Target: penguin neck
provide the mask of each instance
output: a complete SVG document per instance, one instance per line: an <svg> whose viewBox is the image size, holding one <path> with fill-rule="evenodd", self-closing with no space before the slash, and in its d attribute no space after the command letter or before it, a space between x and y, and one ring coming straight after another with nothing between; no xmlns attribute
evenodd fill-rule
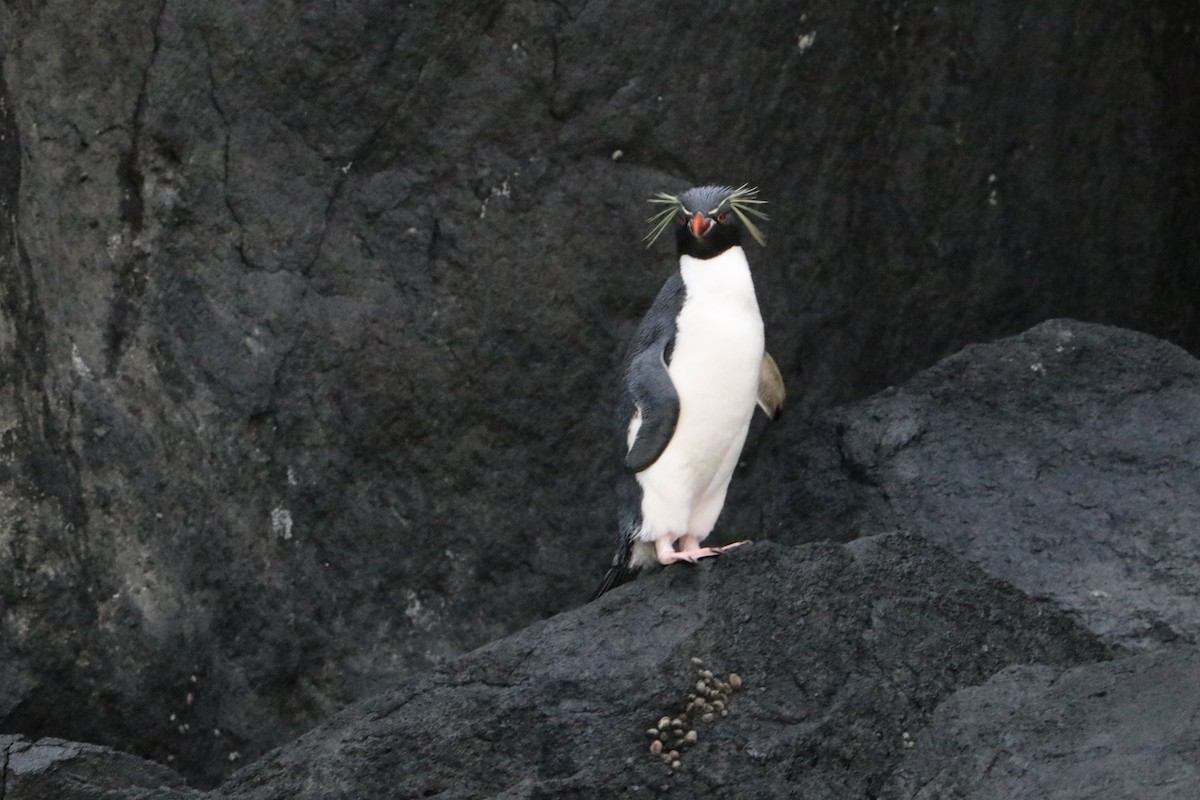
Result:
<svg viewBox="0 0 1200 800"><path fill-rule="evenodd" d="M687 255L680 256L680 270L687 292L688 299L708 297L719 297L731 300L746 299L756 304L754 289L749 266L741 246L733 246L713 258L700 259Z"/></svg>

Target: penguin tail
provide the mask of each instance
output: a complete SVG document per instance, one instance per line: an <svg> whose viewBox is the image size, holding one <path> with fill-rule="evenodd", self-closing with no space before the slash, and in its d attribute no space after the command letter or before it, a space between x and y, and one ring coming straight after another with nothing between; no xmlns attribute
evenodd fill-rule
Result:
<svg viewBox="0 0 1200 800"><path fill-rule="evenodd" d="M601 583L592 596L589 602L597 599L607 592L636 578L638 569L630 565L632 550L631 545L626 544L618 552L614 558L612 564Z"/></svg>

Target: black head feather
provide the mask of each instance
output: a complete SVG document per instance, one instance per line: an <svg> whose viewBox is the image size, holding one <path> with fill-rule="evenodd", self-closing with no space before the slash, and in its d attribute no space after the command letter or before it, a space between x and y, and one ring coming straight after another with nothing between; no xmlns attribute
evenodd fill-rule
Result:
<svg viewBox="0 0 1200 800"><path fill-rule="evenodd" d="M650 245L668 228L676 223L679 252L701 258L710 258L742 242L740 233L743 228L760 244L766 243L762 233L751 217L766 220L768 216L757 207L765 203L757 198L758 189L744 185L738 188L708 185L692 188L678 195L658 193L648 201L663 208L650 219L654 226L646 238ZM702 218L695 227L690 223L697 214Z"/></svg>

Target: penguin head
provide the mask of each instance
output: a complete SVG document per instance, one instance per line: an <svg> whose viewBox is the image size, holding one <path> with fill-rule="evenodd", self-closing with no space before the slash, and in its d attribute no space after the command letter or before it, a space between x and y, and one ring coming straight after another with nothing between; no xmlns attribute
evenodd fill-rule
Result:
<svg viewBox="0 0 1200 800"><path fill-rule="evenodd" d="M678 195L659 193L649 201L664 207L650 220L656 225L646 238L650 244L669 227L675 227L678 254L703 259L712 258L741 243L741 233L744 228L760 244L764 243L763 235L751 218L767 219L767 215L757 208L765 202L755 198L759 190L744 185L738 188L711 185L692 188Z"/></svg>

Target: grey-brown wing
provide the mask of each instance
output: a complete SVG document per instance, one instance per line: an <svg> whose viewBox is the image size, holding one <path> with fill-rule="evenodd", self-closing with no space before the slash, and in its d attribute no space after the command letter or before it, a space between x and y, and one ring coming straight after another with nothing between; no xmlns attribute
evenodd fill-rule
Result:
<svg viewBox="0 0 1200 800"><path fill-rule="evenodd" d="M770 419L775 420L780 418L786 396L786 391L781 373L775 361L770 354L764 352L760 372L757 395L757 402L759 406Z"/></svg>

